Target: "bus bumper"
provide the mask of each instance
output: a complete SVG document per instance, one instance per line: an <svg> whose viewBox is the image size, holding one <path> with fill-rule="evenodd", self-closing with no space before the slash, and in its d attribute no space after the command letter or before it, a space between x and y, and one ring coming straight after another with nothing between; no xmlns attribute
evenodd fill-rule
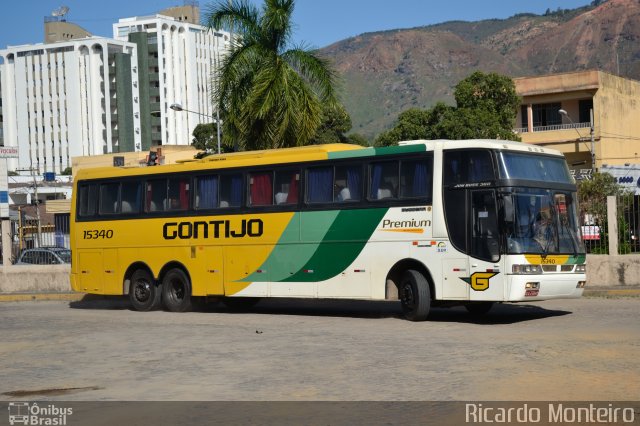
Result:
<svg viewBox="0 0 640 426"><path fill-rule="evenodd" d="M510 284L506 296L506 301L512 302L527 301L580 298L583 293L586 280L586 276L582 274L569 274L560 276L520 275L514 275L510 276Z"/></svg>

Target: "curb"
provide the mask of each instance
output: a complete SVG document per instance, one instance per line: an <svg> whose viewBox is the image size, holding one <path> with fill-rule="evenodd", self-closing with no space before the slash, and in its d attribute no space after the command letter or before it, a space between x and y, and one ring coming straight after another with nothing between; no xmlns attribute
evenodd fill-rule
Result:
<svg viewBox="0 0 640 426"><path fill-rule="evenodd" d="M583 296L586 297L640 297L640 287L624 288L616 288L596 287L594 288L588 288L584 290Z"/></svg>
<svg viewBox="0 0 640 426"><path fill-rule="evenodd" d="M80 301L87 295L83 293L12 293L8 294L0 294L0 302L13 302L36 301Z"/></svg>

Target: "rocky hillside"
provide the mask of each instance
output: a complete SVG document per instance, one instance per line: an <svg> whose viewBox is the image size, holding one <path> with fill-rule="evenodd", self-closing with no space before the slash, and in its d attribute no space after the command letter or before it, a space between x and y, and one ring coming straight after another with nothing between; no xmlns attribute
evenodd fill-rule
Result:
<svg viewBox="0 0 640 426"><path fill-rule="evenodd" d="M441 100L452 103L453 86L474 71L497 72L515 77L589 69L598 69L640 80L640 0L610 0L598 5L549 13L543 16L528 14L517 15L508 19L465 22L458 21L423 27L365 34L338 42L323 49L323 53L333 60L342 78L343 101L353 120L353 131L372 138L393 123L399 112L411 107L427 107Z"/></svg>

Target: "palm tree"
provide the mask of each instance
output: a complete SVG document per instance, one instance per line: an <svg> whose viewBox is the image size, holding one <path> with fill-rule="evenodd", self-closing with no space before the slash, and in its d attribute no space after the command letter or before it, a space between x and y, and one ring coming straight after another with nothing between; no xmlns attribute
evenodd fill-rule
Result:
<svg viewBox="0 0 640 426"><path fill-rule="evenodd" d="M305 45L291 46L292 24L291 18L294 8L294 0L266 0L261 11L246 0L219 0L206 10L205 19L209 28L224 28L233 31L233 41L230 52L214 73L214 101L223 115L223 136L226 143L250 150L304 145L313 137L322 120L322 106L336 103L335 94L336 75L328 61Z"/></svg>

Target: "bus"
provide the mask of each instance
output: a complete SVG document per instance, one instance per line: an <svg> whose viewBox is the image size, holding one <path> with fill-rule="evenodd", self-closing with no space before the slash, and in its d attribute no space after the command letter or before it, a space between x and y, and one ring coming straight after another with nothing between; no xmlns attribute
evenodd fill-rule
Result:
<svg viewBox="0 0 640 426"><path fill-rule="evenodd" d="M491 140L437 141L416 140L389 147L364 147L346 144L332 144L283 149L219 154L173 164L142 167L109 167L78 170L74 183L70 231L72 255L71 284L74 291L106 295L128 295L134 310L188 311L197 298L220 298L229 308L248 307L267 297L384 300L399 300L405 317L415 321L426 320L432 306L464 305L471 314L485 314L497 302L527 302L563 298L580 298L586 281L585 250L578 225L576 187L561 152L516 142Z"/></svg>

